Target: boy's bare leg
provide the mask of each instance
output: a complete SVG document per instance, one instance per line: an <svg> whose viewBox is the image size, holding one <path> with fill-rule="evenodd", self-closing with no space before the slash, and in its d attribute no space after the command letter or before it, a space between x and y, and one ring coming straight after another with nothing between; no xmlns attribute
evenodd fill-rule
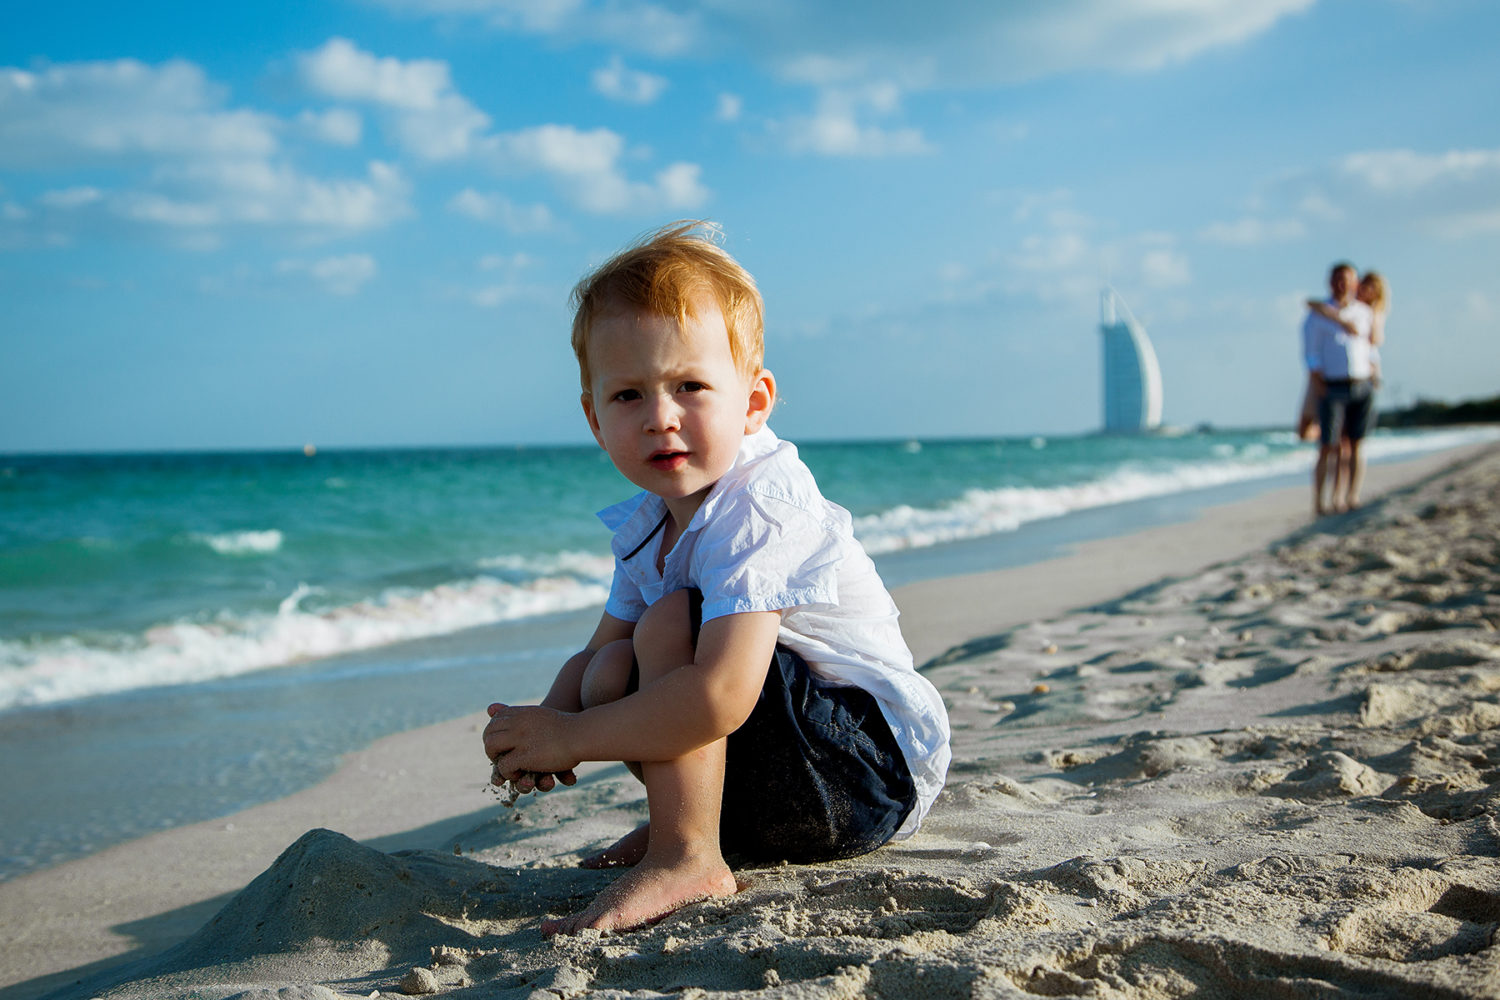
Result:
<svg viewBox="0 0 1500 1000"><path fill-rule="evenodd" d="M580 686L583 707L587 708L617 700L626 695L631 670L635 659L634 644L629 641L609 644L597 653L582 676ZM644 857L649 835L649 824L642 824L604 850L585 856L580 862L580 868L595 869L632 866ZM639 764L627 761L627 766L638 779L642 776Z"/></svg>
<svg viewBox="0 0 1500 1000"><path fill-rule="evenodd" d="M579 862L579 866L586 869L603 869L632 866L640 862L645 855L649 843L650 827L649 823L643 823L608 847L585 857Z"/></svg>
<svg viewBox="0 0 1500 1000"><path fill-rule="evenodd" d="M674 760L641 764L651 822L637 829L600 855L618 858L614 863L636 865L600 894L583 913L562 920L543 922L544 934L570 933L587 928L622 930L641 926L689 903L705 898L734 894L738 885L719 851L719 823L723 791L725 740L719 740ZM662 675L692 662L693 651L686 591L668 595L651 608L637 627L633 645L643 688Z"/></svg>
<svg viewBox="0 0 1500 1000"><path fill-rule="evenodd" d="M723 783L725 741L720 740L675 760L643 764L652 823L647 848L642 860L596 897L582 913L562 920L543 922L544 934L573 933L583 929L625 930L643 926L690 903L707 898L732 895L738 886L720 851L718 829Z"/></svg>

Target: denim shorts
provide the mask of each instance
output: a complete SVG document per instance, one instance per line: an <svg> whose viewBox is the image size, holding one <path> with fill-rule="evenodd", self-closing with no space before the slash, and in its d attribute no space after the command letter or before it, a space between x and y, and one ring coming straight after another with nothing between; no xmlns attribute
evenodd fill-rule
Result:
<svg viewBox="0 0 1500 1000"><path fill-rule="evenodd" d="M817 863L868 854L891 839L916 803L916 789L903 753L874 696L859 687L835 685L817 676L799 654L778 643L757 702L746 722L728 737L720 830L721 848L726 857L743 862ZM690 591L695 644L702 596Z"/></svg>
<svg viewBox="0 0 1500 1000"><path fill-rule="evenodd" d="M1345 437L1351 441L1360 441L1372 426L1375 409L1373 387L1369 380L1330 380L1318 405L1321 445L1327 448Z"/></svg>

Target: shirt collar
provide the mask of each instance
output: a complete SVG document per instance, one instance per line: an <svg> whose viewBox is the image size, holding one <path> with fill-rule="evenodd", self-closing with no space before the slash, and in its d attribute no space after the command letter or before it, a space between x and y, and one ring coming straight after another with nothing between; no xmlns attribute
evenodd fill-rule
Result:
<svg viewBox="0 0 1500 1000"><path fill-rule="evenodd" d="M641 544L658 525L666 511L665 501L648 491L642 491L633 497L598 512L597 516L615 535L612 547L617 556L627 553ZM697 511L685 532L692 532L701 527L712 514L729 485L742 479L741 471L746 467L774 451L781 443L770 427L764 427L754 434L746 436L741 443L733 465L714 486Z"/></svg>

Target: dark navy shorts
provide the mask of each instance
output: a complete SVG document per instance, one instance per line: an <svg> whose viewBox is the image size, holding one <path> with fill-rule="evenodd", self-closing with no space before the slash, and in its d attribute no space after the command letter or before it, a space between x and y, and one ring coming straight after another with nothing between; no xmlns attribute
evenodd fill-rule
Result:
<svg viewBox="0 0 1500 1000"><path fill-rule="evenodd" d="M817 677L799 654L778 643L758 700L747 721L728 736L720 835L723 854L738 861L811 863L854 857L873 851L891 839L916 803L916 790L902 751L874 696L861 688L835 685ZM702 597L693 590L690 594L695 645Z"/></svg>
<svg viewBox="0 0 1500 1000"><path fill-rule="evenodd" d="M1321 446L1328 447L1344 438L1354 441L1361 441L1372 425L1375 407L1373 387L1369 380L1334 380L1328 382L1318 406Z"/></svg>

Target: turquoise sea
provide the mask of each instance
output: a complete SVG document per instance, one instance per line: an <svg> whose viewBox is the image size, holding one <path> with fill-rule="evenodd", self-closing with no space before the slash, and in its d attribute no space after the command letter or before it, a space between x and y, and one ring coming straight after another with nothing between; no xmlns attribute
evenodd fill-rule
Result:
<svg viewBox="0 0 1500 1000"><path fill-rule="evenodd" d="M161 828L216 816L283 795L327 776L340 754L386 734L479 710L501 693L514 700L539 698L559 660L578 646L606 593L611 571L607 534L592 512L633 492L598 449L579 447L119 455L0 455L0 754L0 880ZM1101 436L803 444L800 451L829 497L852 511L859 536L891 583L1025 560L1042 524L1062 543L1082 515L1146 501L1190 501L1197 491L1236 483L1254 489L1307 473L1313 450L1280 430L1124 438ZM1378 434L1368 444L1371 460L1392 459L1499 437L1500 430L1474 429Z"/></svg>

